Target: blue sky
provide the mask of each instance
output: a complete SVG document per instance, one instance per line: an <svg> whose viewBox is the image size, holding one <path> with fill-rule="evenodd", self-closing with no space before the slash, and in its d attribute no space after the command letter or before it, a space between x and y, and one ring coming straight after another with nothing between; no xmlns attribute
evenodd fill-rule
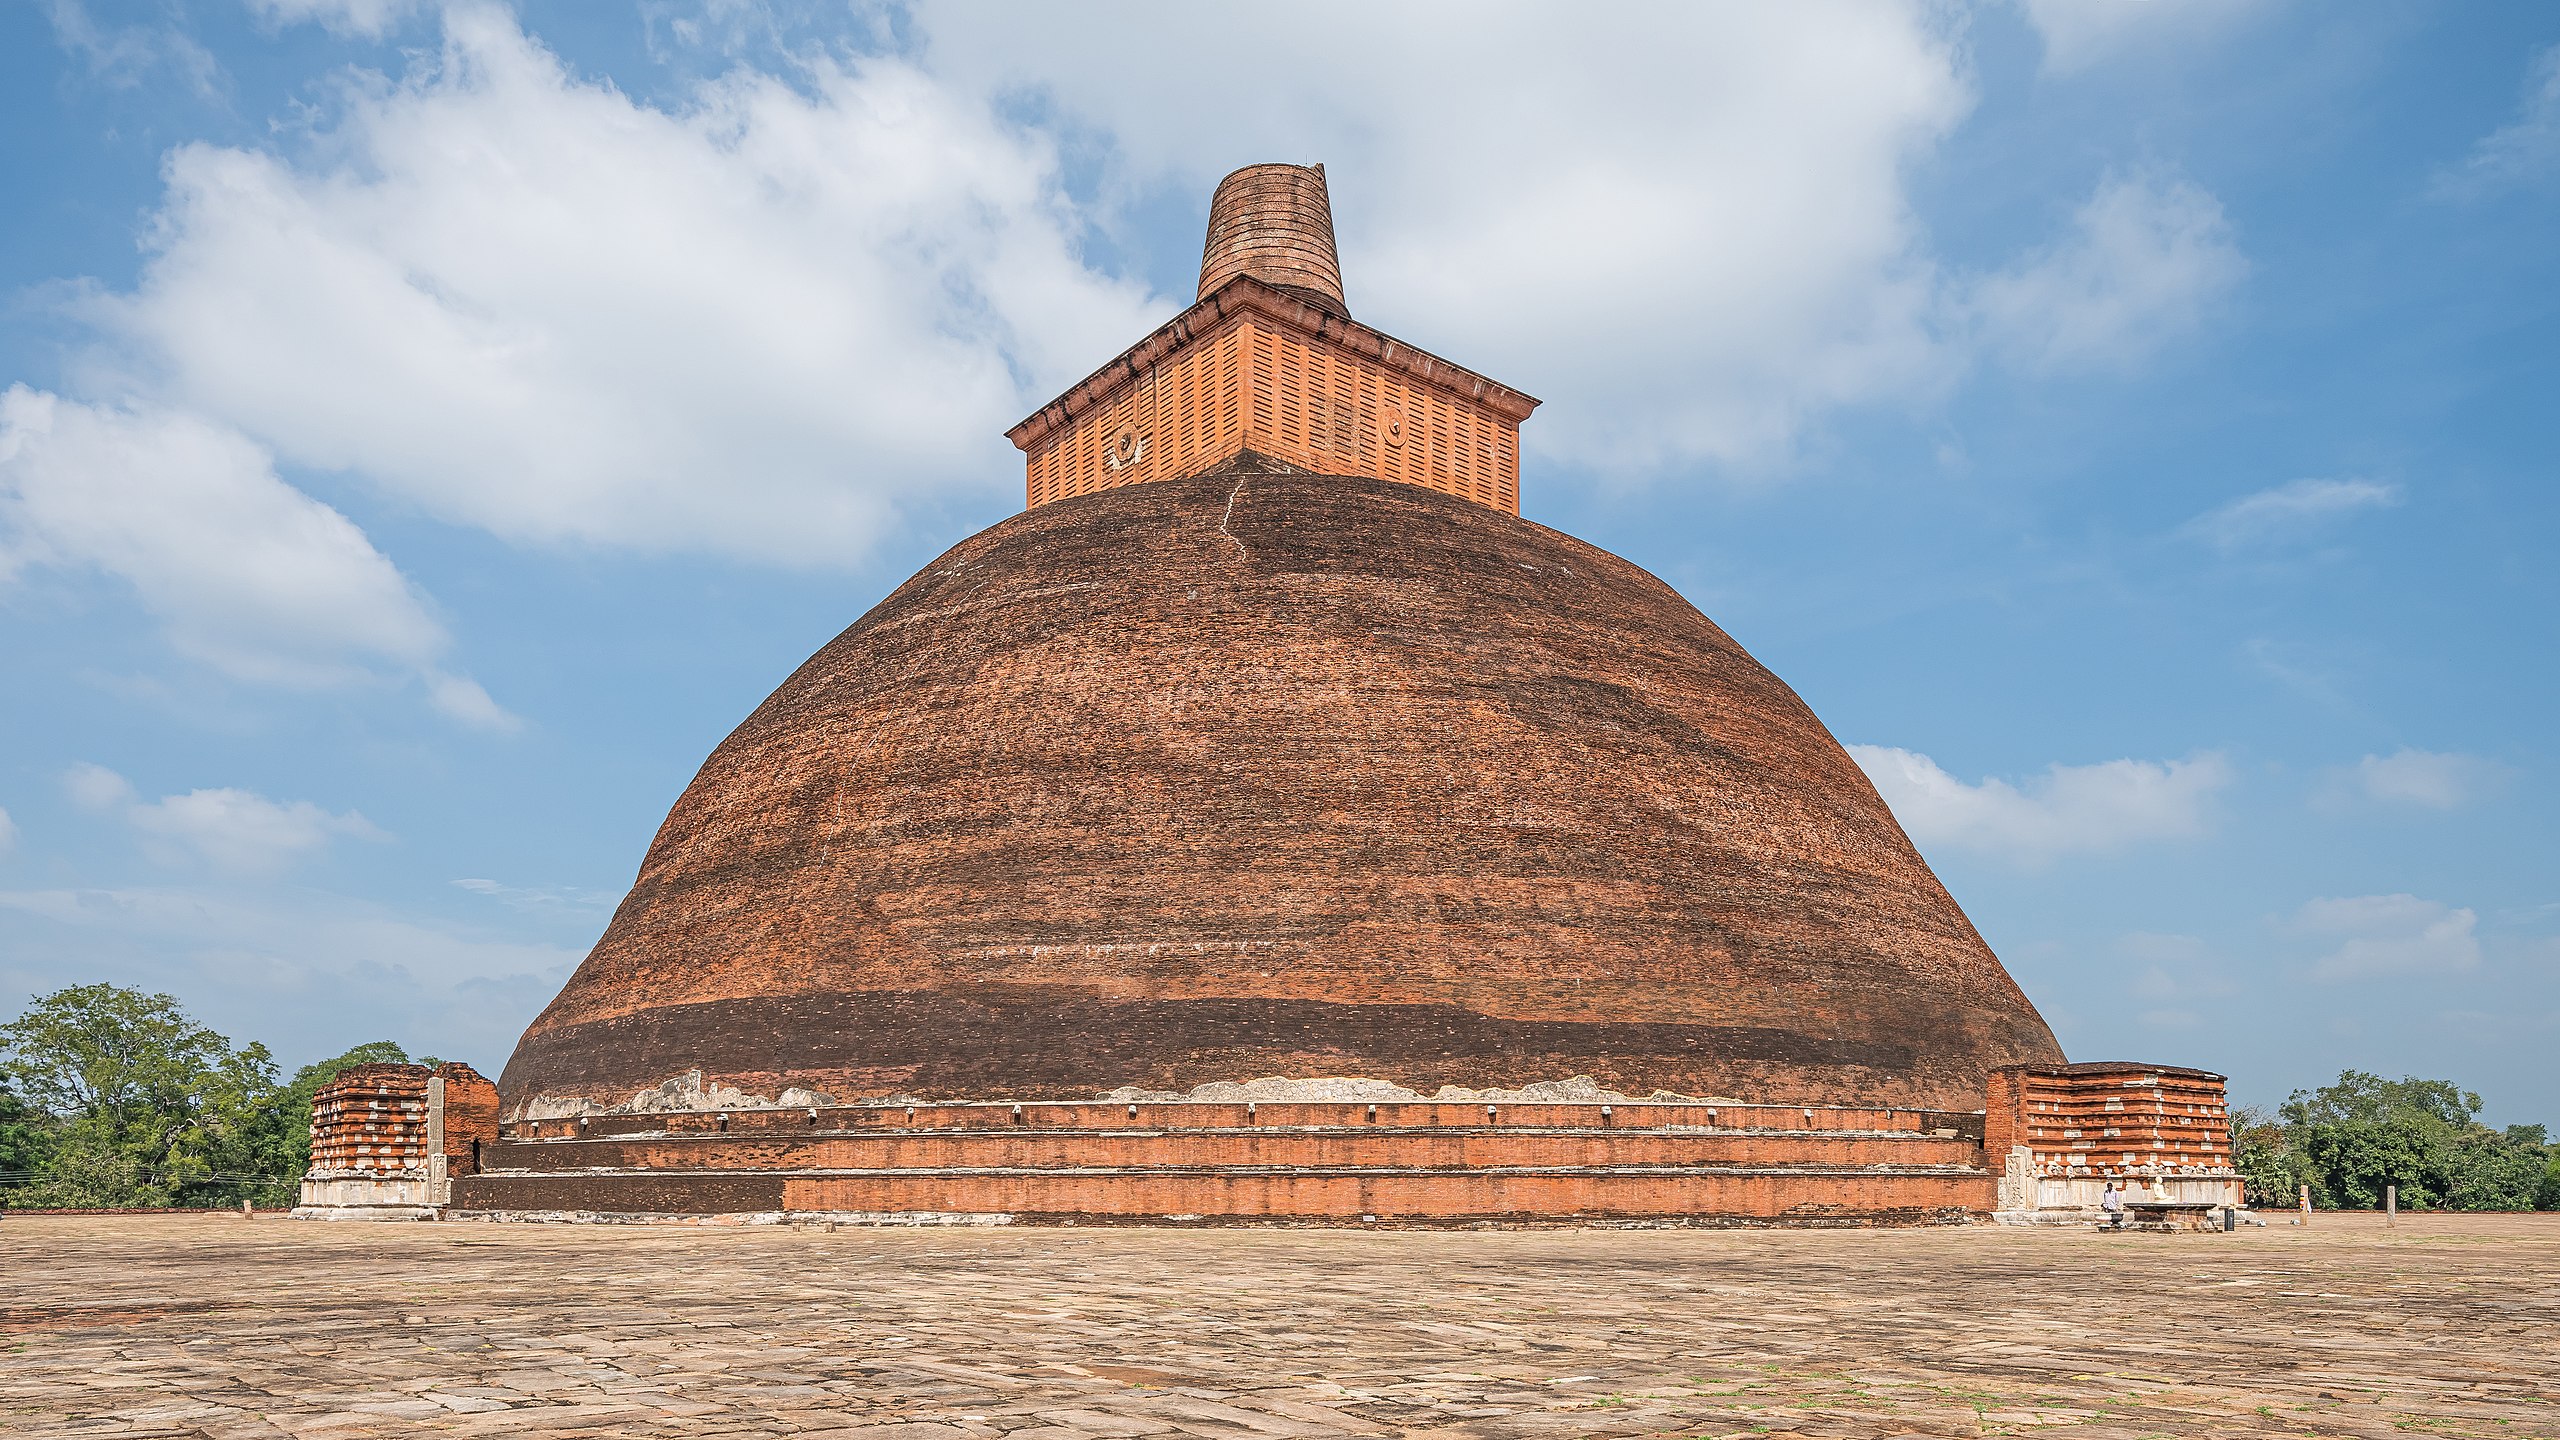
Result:
<svg viewBox="0 0 2560 1440"><path fill-rule="evenodd" d="M2546 4L2318 6L2281 0L1694 6L1580 12L1311 5L1287 26L1206 10L276 0L53 4L0 7L0 812L0 997L103 978L174 992L213 1025L298 1063L380 1035L493 1069L598 932L666 807L713 744L798 662L942 548L1018 509L1020 464L1000 430L1188 300L1209 187L1234 165L1279 158L1328 164L1355 314L1548 400L1524 432L1523 511L1660 573L1797 688L1855 754L2074 1056L2202 1064L2261 1104L2350 1067L2460 1079L2503 1121L2560 1119L2560 788L2554 782L2560 222L2560 11Z"/></svg>

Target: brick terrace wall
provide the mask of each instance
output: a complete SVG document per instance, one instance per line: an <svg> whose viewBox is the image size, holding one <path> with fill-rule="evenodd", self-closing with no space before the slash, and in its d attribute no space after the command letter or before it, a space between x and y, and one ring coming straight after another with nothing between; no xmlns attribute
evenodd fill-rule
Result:
<svg viewBox="0 0 2560 1440"><path fill-rule="evenodd" d="M1636 1219L1669 1223L1924 1223L1987 1213L1994 1183L1982 1164L1980 1116L1898 1108L1652 1104L1076 1102L849 1106L579 1117L510 1123L482 1175L455 1186L459 1209L498 1212L713 1214L751 1212L979 1215L1074 1224L1163 1221L1434 1224Z"/></svg>
<svg viewBox="0 0 2560 1440"><path fill-rule="evenodd" d="M1537 402L1249 277L1235 280L1010 433L1026 454L1027 507L1120 486L1203 473L1248 450L1315 473L1361 475L1423 486L1518 514L1518 424Z"/></svg>
<svg viewBox="0 0 2560 1440"><path fill-rule="evenodd" d="M2104 1064L2055 1067L2007 1067L1990 1073L1984 1148L1996 1164L2016 1146L2025 1146L2037 1173L2102 1176L2227 1172L2231 1167L2224 1076L2176 1067Z"/></svg>

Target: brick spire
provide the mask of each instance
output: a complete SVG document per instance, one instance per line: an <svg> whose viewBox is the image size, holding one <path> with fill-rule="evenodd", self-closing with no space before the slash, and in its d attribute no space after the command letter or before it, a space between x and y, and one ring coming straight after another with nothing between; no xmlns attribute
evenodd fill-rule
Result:
<svg viewBox="0 0 2560 1440"><path fill-rule="evenodd" d="M1244 167L1222 179L1213 196L1202 262L1198 296L1203 299L1237 276L1246 275L1293 294L1348 320L1324 168L1277 163Z"/></svg>

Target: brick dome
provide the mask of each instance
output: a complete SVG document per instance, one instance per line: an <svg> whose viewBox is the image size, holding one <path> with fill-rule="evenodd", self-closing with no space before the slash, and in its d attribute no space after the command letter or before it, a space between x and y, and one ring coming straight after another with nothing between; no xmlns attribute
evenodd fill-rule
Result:
<svg viewBox="0 0 2560 1440"><path fill-rule="evenodd" d="M613 1103L685 1071L767 1096L798 1085L835 1097L1063 1098L1271 1076L1369 1076L1415 1088L1515 1086L1587 1073L1616 1091L1979 1110L1990 1069L2062 1061L2049 1030L1912 847L1861 772L1797 696L1670 588L1636 566L1537 524L1415 485L1303 474L1225 473L1113 489L1032 509L958 544L818 652L720 745L673 808L603 939L523 1038L500 1083L511 1108L541 1096Z"/></svg>

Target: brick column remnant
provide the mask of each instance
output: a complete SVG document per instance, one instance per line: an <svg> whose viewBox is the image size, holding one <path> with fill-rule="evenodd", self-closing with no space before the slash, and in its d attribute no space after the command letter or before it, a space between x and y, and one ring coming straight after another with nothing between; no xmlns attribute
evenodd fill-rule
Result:
<svg viewBox="0 0 2560 1440"><path fill-rule="evenodd" d="M1204 247L1197 298L1205 299L1240 274L1289 292L1340 318L1349 319L1323 165L1263 164L1238 169L1221 181L1213 196Z"/></svg>
<svg viewBox="0 0 2560 1440"><path fill-rule="evenodd" d="M311 1166L303 1181L297 1215L306 1218L431 1218L449 1201L451 1180L476 1172L477 1144L496 1139L499 1102L495 1085L466 1064L450 1062L431 1069L425 1065L381 1064L351 1067L314 1095Z"/></svg>

